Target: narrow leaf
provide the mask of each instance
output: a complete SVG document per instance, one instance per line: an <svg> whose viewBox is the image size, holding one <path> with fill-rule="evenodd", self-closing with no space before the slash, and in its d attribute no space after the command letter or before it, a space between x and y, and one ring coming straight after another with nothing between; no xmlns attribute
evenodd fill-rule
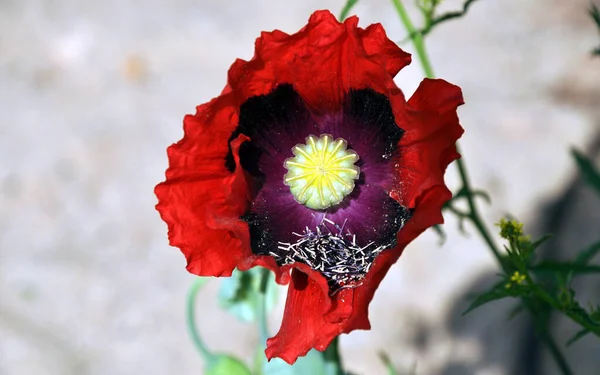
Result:
<svg viewBox="0 0 600 375"><path fill-rule="evenodd" d="M575 342L587 335L587 334L591 332L587 329L583 329L580 331L567 341L566 346L570 346L571 345Z"/></svg>
<svg viewBox="0 0 600 375"><path fill-rule="evenodd" d="M512 296L510 290L505 287L506 281L503 280L494 286L487 292L483 294L478 296L462 314L463 316L467 314L473 310L487 303L497 300Z"/></svg>
<svg viewBox="0 0 600 375"><path fill-rule="evenodd" d="M578 302L573 299L570 305L565 307L565 313L569 314L572 318L576 317L590 325L597 325L600 330L600 325L595 323L592 318L585 309L580 306ZM572 292L572 293L574 297L574 292ZM599 332L598 330L595 332Z"/></svg>
<svg viewBox="0 0 600 375"><path fill-rule="evenodd" d="M540 245L547 241L548 239L552 237L552 235L551 234L547 234L543 236L542 237L531 244L532 248L531 249L532 251L537 249Z"/></svg>
<svg viewBox="0 0 600 375"><path fill-rule="evenodd" d="M598 241L580 252L575 262L579 264L583 264L584 265L589 263L596 255L600 254L600 241Z"/></svg>
<svg viewBox="0 0 600 375"><path fill-rule="evenodd" d="M600 265L593 265L581 264L574 262L563 262L545 261L530 267L531 270L538 272L556 272L564 274L572 273L575 274L579 274L600 273Z"/></svg>

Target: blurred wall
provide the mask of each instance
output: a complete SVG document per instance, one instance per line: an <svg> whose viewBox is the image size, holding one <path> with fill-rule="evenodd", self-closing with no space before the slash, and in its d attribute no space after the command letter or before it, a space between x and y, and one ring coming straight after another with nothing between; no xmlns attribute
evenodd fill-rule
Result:
<svg viewBox="0 0 600 375"><path fill-rule="evenodd" d="M183 302L190 280L182 254L167 245L166 227L154 210L153 185L163 180L167 162L165 148L182 137L181 117L222 90L228 67L236 57L251 58L254 40L262 30L281 29L291 33L302 27L314 9L327 8L338 14L344 1L209 0L89 1L63 0L1 0L0 5L0 328L0 375L66 375L200 373L202 364L184 330ZM436 74L462 87L467 104L459 110L466 131L461 144L474 184L491 192L493 204L483 209L489 224L508 212L540 229L540 207L560 199L574 179L574 167L566 149L572 144L585 148L599 129L600 59L591 60L589 52L600 40L586 12L588 0L481 0L474 4L466 18L440 26L428 40ZM456 317L466 292L495 273L494 261L471 227L467 238L458 233L456 219L447 217L448 241L441 248L434 233L427 233L409 247L383 283L371 306L372 331L342 337L342 349L350 369L361 374L381 374L384 370L377 357L379 349L388 352L398 366L409 368L416 362L418 374L515 374L528 359L521 343L532 338L526 318L505 324L505 305L492 305L461 320ZM202 293L201 330L213 347L250 358L257 338L254 328L225 315L215 304L216 281ZM361 0L354 10L360 17L362 26L381 21L394 41L406 37L389 1ZM423 76L417 61L398 75L397 83L410 96ZM447 182L455 188L458 183L455 169L449 168ZM459 8L460 1L447 0L443 9ZM273 330L277 328L282 306L272 316Z"/></svg>

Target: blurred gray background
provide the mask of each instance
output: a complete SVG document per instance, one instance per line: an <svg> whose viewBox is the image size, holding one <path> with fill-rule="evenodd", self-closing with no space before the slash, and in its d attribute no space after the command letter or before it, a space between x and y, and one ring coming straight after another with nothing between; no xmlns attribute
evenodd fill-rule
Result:
<svg viewBox="0 0 600 375"><path fill-rule="evenodd" d="M0 375L199 374L203 366L187 335L184 319L184 299L192 277L186 273L184 257L167 243L166 227L154 210L153 185L163 180L167 162L165 148L182 137L182 116L222 91L228 67L236 57L251 59L254 40L262 30L298 31L315 9L328 8L338 15L343 0L102 0L0 0ZM600 120L600 59L589 57L600 38L587 13L588 0L483 0L475 2L466 18L442 25L427 39L436 74L462 87L467 104L459 109L466 132L460 144L475 186L490 191L494 204L482 207L488 224L509 213L526 222L527 231L557 233L546 252L563 257L600 237L600 201L579 180L567 149L573 145L598 157L597 139ZM349 369L359 374L384 374L376 352L385 350L399 368L417 367L417 374L539 375L554 374L551 362L536 339L526 315L506 323L510 303L494 303L460 319L466 295L495 281L496 263L471 227L467 238L458 233L456 219L447 217L448 241L440 248L436 234L427 232L411 245L380 287L370 308L373 330L342 337L342 353ZM201 331L213 348L250 358L257 339L256 327L239 322L219 309L215 297L219 281L214 281L202 293L199 307ZM360 0L353 12L360 16L362 26L381 21L392 39L399 41L406 36L389 0ZM577 374L600 374L599 341L590 336L566 351ZM409 97L423 76L417 61L398 75L397 82ZM553 327L562 344L576 328L557 317ZM597 297L598 282L580 284L582 304ZM278 327L282 312L281 303L271 316L272 332ZM453 188L458 186L457 171L451 166L446 179ZM457 9L461 1L447 0L443 9ZM410 44L401 46L412 53Z"/></svg>

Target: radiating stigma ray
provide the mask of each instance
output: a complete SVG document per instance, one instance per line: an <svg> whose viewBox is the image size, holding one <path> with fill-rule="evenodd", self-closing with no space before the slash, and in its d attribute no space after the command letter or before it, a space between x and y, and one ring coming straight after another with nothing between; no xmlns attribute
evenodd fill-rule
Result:
<svg viewBox="0 0 600 375"><path fill-rule="evenodd" d="M284 176L284 184L290 187L290 190L296 201L312 209L319 210L325 209L341 203L344 198L354 190L355 182L359 177L360 169L354 164L360 157L352 150L347 149L347 143L342 137L335 140L331 134L323 134L318 137L310 134L305 140L305 144L297 144L291 149L294 156L285 160L284 165L288 172Z"/></svg>

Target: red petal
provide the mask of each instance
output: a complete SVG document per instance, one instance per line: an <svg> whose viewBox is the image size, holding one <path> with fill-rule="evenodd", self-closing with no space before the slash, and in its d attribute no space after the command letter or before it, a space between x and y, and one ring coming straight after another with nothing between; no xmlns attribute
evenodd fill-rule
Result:
<svg viewBox="0 0 600 375"><path fill-rule="evenodd" d="M359 38L366 53L370 58L376 61L386 69L387 73L393 77L403 68L411 63L411 56L402 50L392 41L388 38L381 24L374 24L364 29L358 29Z"/></svg>
<svg viewBox="0 0 600 375"><path fill-rule="evenodd" d="M441 214L441 208L452 196L451 192L444 186L435 186L427 191L417 202L417 208L411 218L398 234L398 245L393 249L385 251L377 257L371 269L364 280L363 285L354 290L354 307L352 315L345 324L344 333L348 333L353 330L358 329L370 329L370 323L368 317L368 306L373 297L376 290L389 269L399 258L406 246L425 230L433 225L443 223L443 218Z"/></svg>
<svg viewBox="0 0 600 375"><path fill-rule="evenodd" d="M427 190L436 185L444 185L444 173L449 163L460 156L456 151L456 142L463 132L459 122L456 110L458 106L464 103L460 88L443 80L425 79L408 102L401 117L397 116L397 121L405 131L399 145L399 157L396 171L398 183L391 190L391 195L402 204L410 208L416 208L416 201Z"/></svg>
<svg viewBox="0 0 600 375"><path fill-rule="evenodd" d="M237 125L240 105L252 96L266 94L280 83L291 83L301 96L319 112L338 109L344 94L351 88L369 87L383 93L393 83L392 78L399 70L410 62L410 56L388 39L380 25L372 25L364 30L357 27L358 19L353 17L340 24L329 11L317 11L311 17L307 25L296 34L289 35L281 31L265 32L257 39L255 55L251 61L236 60L228 72L228 83L221 96L198 108L196 116L185 117L184 138L168 150L170 165L166 174L167 180L155 188L160 203L156 206L169 227L170 244L181 248L186 256L190 272L202 275L230 275L233 268L247 269L255 265L263 265L275 271L278 282L285 283L289 279L269 257L255 257L249 249L247 225L239 219L248 203L248 190L240 167L232 175L222 163L229 149L227 141Z"/></svg>
<svg viewBox="0 0 600 375"><path fill-rule="evenodd" d="M167 180L155 188L159 201L157 208L168 225L171 245L180 247L187 259L189 271L201 275L230 275L234 267L244 270L256 265L262 265L274 271L280 284L289 281L289 269L295 268L281 329L277 335L268 341L267 357L278 356L291 363L312 348L324 350L338 333L369 327L367 308L380 281L408 243L428 227L441 221L441 205L451 197L443 182L443 174L447 164L458 157L454 144L462 132L456 114L456 107L463 102L458 88L440 80L425 80L408 103L392 80L399 70L410 62L410 56L388 39L380 25L373 25L364 30L357 27L358 19L353 16L341 24L327 11L318 11L312 15L307 25L296 34L289 35L280 31L266 32L257 39L255 55L250 61L238 60L230 68L227 85L219 98L199 107L196 115L185 117L185 138L169 148L170 167L167 172ZM238 148L243 139L239 137L230 144L237 167L233 173L228 171L223 162L229 150L228 140L237 125L240 105L251 96L267 94L280 83L291 83L316 114L339 110L344 93L351 89L369 88L387 95L390 99L398 125L406 131L399 145L401 156L398 161L397 184L391 187L390 195L416 212L398 235L398 247L380 255L361 286L355 289L345 289L330 299L326 281L320 274L299 263L279 268L271 257L257 257L250 251L247 224L238 218L246 212L250 198L246 177L238 161Z"/></svg>
<svg viewBox="0 0 600 375"><path fill-rule="evenodd" d="M328 11L317 11L311 17L307 25L296 34L290 35L280 31L265 32L257 39L255 55L251 61L238 60L232 66L229 72L228 86L224 92L236 92L244 97L266 94L279 83L291 83L297 91L314 111L318 112L339 109L344 93L353 88L370 88L383 93L399 70L410 63L410 55L402 50L388 39L381 25L377 24L364 29L357 27L358 19L354 17L349 18L342 24Z"/></svg>
<svg viewBox="0 0 600 375"><path fill-rule="evenodd" d="M398 259L407 245L428 228L434 225L444 223L441 212L442 206L453 196L444 183L444 173L450 162L461 156L456 151L456 142L463 132L456 111L458 106L464 104L461 89L442 80L425 79L418 88L400 117L396 114L398 123L406 131L400 142L397 176L397 185L392 188L390 194L405 206L414 209L413 215L397 235L397 247L378 256L371 270L367 275L362 285L354 290L354 310L347 322L343 332L347 333L355 329L369 329L368 306L379 284L389 269ZM393 100L395 109L402 108L399 104L400 99L396 96Z"/></svg>
<svg viewBox="0 0 600 375"><path fill-rule="evenodd" d="M293 264L292 280L289 285L287 299L281 327L277 335L267 341L266 355L268 359L275 357L281 358L290 364L294 363L299 356L303 356L312 348L323 351L327 348L332 340L342 332L346 321L352 312L352 292L348 289L340 291L333 300L328 297L328 286L324 277L318 272L303 264Z"/></svg>
<svg viewBox="0 0 600 375"><path fill-rule="evenodd" d="M179 247L186 257L188 271L201 276L229 276L240 260L251 255L247 225L239 217L247 210L250 198L243 170L239 166L238 148L240 144L248 138L242 135L230 143L237 167L234 173L229 172L225 166L225 157L229 150L227 141L232 133L222 130L227 126L217 127L213 123L226 125L235 114L228 106L214 111L223 99L218 99L199 108L197 116L185 116L185 138L168 148L170 166L166 174L167 180L156 187L155 192L159 201L157 209L168 226L170 245Z"/></svg>
<svg viewBox="0 0 600 375"><path fill-rule="evenodd" d="M393 263L397 261L406 246L427 228L443 222L441 211L443 204L451 198L451 193L444 184L443 175L449 163L458 157L455 144L463 131L459 124L456 109L463 101L460 89L442 80L424 80L408 103L404 104L402 95L396 90L393 101L398 123L402 123L406 132L401 141L398 174L398 185L392 188L391 195L405 205L414 209L413 215L399 233L396 247L380 254L360 287L344 290L331 298L327 298L327 289L305 274L295 275L289 290L282 326L278 334L268 341L267 357L279 356L290 364L313 347L323 351L336 335L358 329L369 329L368 306L379 284Z"/></svg>

